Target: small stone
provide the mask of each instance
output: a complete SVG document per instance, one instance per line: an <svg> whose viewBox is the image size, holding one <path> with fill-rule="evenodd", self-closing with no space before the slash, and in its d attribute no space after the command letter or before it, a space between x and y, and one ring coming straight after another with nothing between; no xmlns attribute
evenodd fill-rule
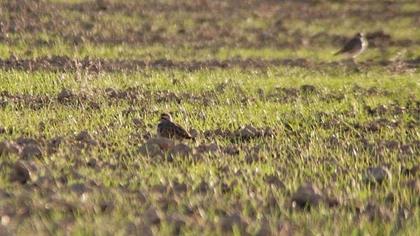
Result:
<svg viewBox="0 0 420 236"><path fill-rule="evenodd" d="M391 180L392 175L391 174L389 170L385 167L381 166L377 167L370 167L366 170L365 177L365 181L369 182L370 183L376 183L380 184L387 180Z"/></svg>

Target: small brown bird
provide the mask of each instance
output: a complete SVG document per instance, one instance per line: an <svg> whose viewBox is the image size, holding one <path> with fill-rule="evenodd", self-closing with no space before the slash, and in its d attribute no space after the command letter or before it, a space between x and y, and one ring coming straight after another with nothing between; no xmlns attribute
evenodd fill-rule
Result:
<svg viewBox="0 0 420 236"><path fill-rule="evenodd" d="M354 37L345 44L343 48L334 54L334 55L338 55L340 54L353 59L357 57L359 55L364 51L365 51L368 45L368 41L366 39L364 35L364 33L357 33Z"/></svg>
<svg viewBox="0 0 420 236"><path fill-rule="evenodd" d="M172 123L172 118L170 114L166 113L162 113L161 115L160 122L157 127L157 133L159 137L171 138L183 140L181 139L193 139L193 138L189 132L179 125L173 122Z"/></svg>

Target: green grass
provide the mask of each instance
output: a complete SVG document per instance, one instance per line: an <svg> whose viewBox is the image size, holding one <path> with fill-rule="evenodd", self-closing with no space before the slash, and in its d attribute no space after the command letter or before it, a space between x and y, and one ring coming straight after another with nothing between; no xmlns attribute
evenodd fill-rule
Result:
<svg viewBox="0 0 420 236"><path fill-rule="evenodd" d="M410 143L420 138L418 128L408 128L405 122L415 119L415 113L407 113L396 117L385 115L386 119L396 119L402 122L401 127L373 132L345 130L345 124L338 124L329 129L322 126L317 117L322 111L351 125L363 124L376 119L365 112L364 103L373 107L397 102L401 105L419 98L418 74L396 76L380 69L365 73L354 73L340 76L338 72L317 72L294 68L272 68L265 71L219 70L207 70L194 72L172 71L145 71L141 73L85 75L80 82L75 75L41 72L2 72L0 90L15 94L50 97L50 102L35 110L20 98L1 108L0 125L13 133L0 135L3 140L12 140L21 136L34 137L42 143L61 135L65 140L57 153L35 160L43 171L37 174L56 180L65 175L69 181L62 187L48 186L56 191L60 200L75 204L76 213L56 208L46 211L45 206L51 197L42 197L43 187L29 187L38 191L29 192L30 206L34 212L24 219L17 232L64 233L60 220L66 219L71 222L70 233L75 234L112 233L125 234L129 223L143 221L136 216L150 206L162 207L160 201L168 201L168 208L163 215L182 214L187 209L197 205L200 214L189 217L180 232L196 234L203 229L209 233L218 228L219 216L217 209L238 213L250 221L247 232L254 233L258 231L261 217L266 218L274 229L279 221L289 223L299 232L352 234L357 230L363 234L389 234L394 227L399 206L414 206L418 200L418 196L402 184L411 177L400 174L402 168L414 165L416 157L409 155L402 159L398 151L386 150L379 159L376 154L364 149L357 134L379 146L379 140L396 140L402 143ZM178 157L174 163L144 156L135 152L144 141L135 142L137 136L148 132L154 135L159 111L172 111L176 120L188 127L193 127L201 133L219 128L233 131L244 124L252 124L257 127L270 127L277 131L273 138L260 138L247 142L232 143L240 150L239 155L230 156L226 154L204 157L193 162L189 157ZM290 195L301 183L307 181L330 190L344 202L336 208L322 207L314 211L291 210L287 208ZM259 88L269 95L276 87L297 88L306 84L314 85L319 91L314 94L301 94L292 102L277 102L258 97L257 92ZM364 182L362 176L367 167L387 163L394 177L390 183L373 189ZM382 223L382 216L375 216L371 222L362 215L362 221L355 221L355 207L369 201L390 209L393 217ZM133 103L129 98L112 102L103 91L110 87L117 89L135 88L140 93L150 91L153 95ZM62 105L55 98L63 87L87 96L88 100L75 105ZM196 95L199 101L157 102L155 95L160 91ZM74 134L88 129L101 146L84 149L74 144ZM176 180L187 185L187 192L171 195L153 193L153 185L165 186ZM87 183L91 179L101 184L87 194L87 200L83 200L67 188L74 183ZM23 197L17 185L8 181L12 168L4 168L1 177L3 189ZM418 207L413 207L412 215L404 225L405 234L416 235L418 220ZM284 182L286 189L271 189L262 179L268 174L275 174ZM210 107L200 104L206 91L212 91L227 80L225 91L208 95L217 104ZM389 94L367 96L352 92L355 84L367 89L374 87ZM358 150L355 155L341 146L329 147L326 142L334 134L344 146L353 145ZM252 163L244 162L246 154L255 146L261 146L260 159ZM150 229L157 234L171 234L173 224L163 223ZM217 142L222 148L233 144L221 136L211 140L201 137L197 143ZM202 180L212 186L206 195L195 194L193 190ZM94 170L85 164L92 158L111 166ZM114 208L109 213L98 210L104 200L113 202ZM220 192L219 184L236 182L228 194ZM345 99L328 101L321 99L329 94L342 94ZM87 109L89 101L94 101L101 106L100 110ZM146 111L125 116L123 111L129 108ZM140 118L146 127L136 127L132 122L132 118ZM138 200L132 191L147 194L145 202ZM290 135L283 127L288 123L298 131ZM3 156L3 163L13 163L17 156ZM395 199L392 205L384 202L389 193L394 194ZM17 204L19 197L3 201L3 207L7 204ZM243 97L257 99L246 106L241 103ZM340 115L350 109L356 110L353 117ZM273 196L278 205L265 205ZM77 171L82 177L73 178L71 170ZM174 78L180 81L175 87L170 81ZM40 132L39 122L45 122L45 128Z"/></svg>
<svg viewBox="0 0 420 236"><path fill-rule="evenodd" d="M241 59L288 59L305 58L311 66L275 66L268 64L259 69L251 67L207 68L190 71L174 68L148 68L135 71L91 72L83 70L62 72L47 70L26 71L4 65L0 73L0 233L22 235L172 235L267 235L267 231L275 235L419 235L420 214L418 186L420 146L420 74L417 64L404 64L420 55L415 13L420 9L416 4L399 2L389 8L379 2L373 2L364 8L349 2L343 3L321 2L311 5L294 2L271 3L265 2L242 2L210 3L210 10L197 5L194 1L154 1L115 3L107 10L97 10L93 2L52 0L38 8L29 1L11 10L1 0L0 21L4 22L7 35L0 39L0 58L6 59L13 55L19 58L34 59L55 55L78 59L87 57L101 59L148 60L169 59L191 64L193 61ZM152 156L139 151L155 134L161 112L171 112L175 121L190 130L195 129L199 133L195 141L182 141L193 150L189 155L171 156L168 150L161 156ZM332 36L349 37L355 29L370 32L383 30L397 43L386 47L372 47L357 59L358 65L333 64L340 59L333 56L338 46ZM318 187L324 196L338 200L337 206L330 206L328 200L306 209L292 206L293 195L304 182ZM384 165L393 176L380 185L366 182L366 169ZM24 153L5 152L4 142L16 142L20 148L28 147L32 141L43 155L26 158ZM25 184L13 181L18 161L36 166L32 176ZM270 131L272 135L255 137L248 140L241 139L234 134L246 125ZM392 72L389 66L382 66L378 61L389 60L403 50L402 69ZM351 13L358 10L382 17L395 12L393 19L373 21L367 15ZM199 145L217 144L219 151L215 153L200 152ZM319 33L325 33L325 41L317 39L307 44L301 42ZM12 16L19 16L16 29L7 28ZM64 102L59 98L65 89L73 94ZM272 33L276 39L260 40L261 33ZM275 21L280 21L287 29L275 30ZM77 137L83 131L88 131L92 139ZM398 43L408 39L413 39L405 48ZM144 33L146 41L136 38L139 32ZM36 22L32 31L27 22ZM61 140L60 144L54 148L54 140ZM163 40L149 40L157 35ZM343 15L347 18L337 18L334 14ZM80 35L85 39L75 43ZM414 14L411 19L404 14ZM34 140L22 141L22 137Z"/></svg>

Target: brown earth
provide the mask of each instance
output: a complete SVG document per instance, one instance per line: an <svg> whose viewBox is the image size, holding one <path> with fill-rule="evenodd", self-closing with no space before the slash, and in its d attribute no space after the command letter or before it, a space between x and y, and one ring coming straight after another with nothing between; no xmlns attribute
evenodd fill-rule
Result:
<svg viewBox="0 0 420 236"><path fill-rule="evenodd" d="M28 36L28 42L34 46L48 46L54 43L54 36L63 39L66 43L78 45L88 42L99 44L133 44L146 46L159 44L171 47L187 46L194 49L229 47L256 48L267 47L286 48L296 48L308 45L314 46L325 45L340 45L349 38L332 32L322 32L310 35L293 26L294 21L307 24L315 20L329 22L342 22L350 18L357 22L374 21L385 21L410 17L414 25L420 22L420 11L407 11L402 8L408 1L397 1L384 3L376 1L363 1L363 4L357 4L353 1L342 2L338 5L335 1L299 1L247 0L211 1L207 0L193 1L172 1L158 2L150 0L144 1L110 1L100 0L75 3L52 2L44 0L11 0L0 3L0 12L8 14L0 14L0 42L13 44L16 38L9 35ZM373 47L420 45L420 39L394 39L390 34L380 31L367 32ZM39 38L31 40L40 33L50 35L52 39ZM262 25L247 25L248 18ZM332 23L331 27L337 27L336 23Z"/></svg>
<svg viewBox="0 0 420 236"><path fill-rule="evenodd" d="M218 60L188 61L179 61L163 59L155 60L123 60L101 59L84 58L79 60L70 58L66 56L54 56L52 57L42 57L34 59L18 59L13 57L6 59L0 59L0 69L7 70L15 70L34 71L38 70L57 71L66 71L85 70L93 72L103 71L107 72L136 71L144 69L176 69L193 71L203 69L230 68L236 67L243 68L263 69L271 67L283 66L300 67L318 70L344 66L350 68L363 68L368 69L369 67L382 66L389 66L393 68L402 64L402 68L396 67L397 69L404 70L420 68L420 58L396 62L387 60L379 61L368 61L360 63L357 65L350 62L343 61L339 62L317 62L302 58L298 59L275 59L271 60L259 59L238 59Z"/></svg>

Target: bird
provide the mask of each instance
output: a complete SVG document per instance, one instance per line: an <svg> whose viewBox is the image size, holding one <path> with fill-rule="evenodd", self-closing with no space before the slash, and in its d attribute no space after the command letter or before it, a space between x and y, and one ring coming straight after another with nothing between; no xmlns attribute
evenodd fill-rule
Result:
<svg viewBox="0 0 420 236"><path fill-rule="evenodd" d="M368 45L368 42L364 35L364 33L360 32L359 32L350 40L345 44L343 48L334 54L335 55L343 55L350 58L354 59L364 51L365 51Z"/></svg>
<svg viewBox="0 0 420 236"><path fill-rule="evenodd" d="M189 132L187 131L181 126L173 122L172 119L171 115L167 113L162 113L160 117L160 121L157 127L157 131L158 137L162 137L172 139L176 139L180 140L185 139L193 139L193 138Z"/></svg>

